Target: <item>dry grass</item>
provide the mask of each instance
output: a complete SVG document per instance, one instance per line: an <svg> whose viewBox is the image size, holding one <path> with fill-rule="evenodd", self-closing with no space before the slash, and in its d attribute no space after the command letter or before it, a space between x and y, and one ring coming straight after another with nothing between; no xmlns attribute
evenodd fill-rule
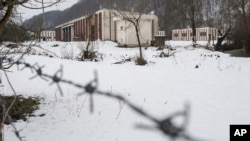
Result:
<svg viewBox="0 0 250 141"><path fill-rule="evenodd" d="M9 112L9 114L11 117L13 121L11 122L14 122L18 120L22 120L26 121L27 119L27 117L33 116L33 112L36 110L38 110L41 99L37 97L30 97L26 98L22 96L18 95L16 101L13 106ZM15 96L1 96L1 97L3 100L6 108L8 108L11 102L13 101L14 97ZM2 122L3 114L3 109L1 106L0 111L0 119ZM9 124L9 120L8 122L6 119L5 124Z"/></svg>
<svg viewBox="0 0 250 141"><path fill-rule="evenodd" d="M143 66L147 64L147 61L142 57L137 56L135 60L136 65L140 65Z"/></svg>

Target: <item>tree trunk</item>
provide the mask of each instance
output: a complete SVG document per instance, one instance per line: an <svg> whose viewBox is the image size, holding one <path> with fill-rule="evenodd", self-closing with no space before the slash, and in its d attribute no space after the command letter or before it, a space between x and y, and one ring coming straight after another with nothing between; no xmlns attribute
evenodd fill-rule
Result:
<svg viewBox="0 0 250 141"><path fill-rule="evenodd" d="M137 61L137 65L143 65L147 64L147 62L143 57L142 51L142 47L139 34L140 30L139 32L139 21L137 21L136 24L134 24L136 32L137 39L139 47L139 56L140 54L139 59L138 57L136 63Z"/></svg>
<svg viewBox="0 0 250 141"><path fill-rule="evenodd" d="M136 34L139 47L139 52L140 58L142 61L143 57L142 52L142 48L139 34L138 23L136 26L135 24Z"/></svg>
<svg viewBox="0 0 250 141"><path fill-rule="evenodd" d="M244 0L241 0L241 4L242 14L244 25L245 30L243 34L244 34L244 41L245 39L244 46L245 50L247 53L250 52L250 40L249 36L250 38L248 23L246 11L246 7L245 9L246 4Z"/></svg>
<svg viewBox="0 0 250 141"><path fill-rule="evenodd" d="M0 22L0 36L2 34L3 30L8 22L9 20L12 15L14 7L13 5L9 5L4 16Z"/></svg>
<svg viewBox="0 0 250 141"><path fill-rule="evenodd" d="M195 26L192 26L192 35L193 35L192 39L193 43L193 47L197 46L196 45L196 30Z"/></svg>
<svg viewBox="0 0 250 141"><path fill-rule="evenodd" d="M250 53L250 35L249 34L245 36L247 36L245 43L245 51L246 53Z"/></svg>
<svg viewBox="0 0 250 141"><path fill-rule="evenodd" d="M219 31L218 32L219 36L218 37L217 42L215 46L215 51L217 51L222 50L223 52L222 43L230 31L231 29L231 25L227 31L226 31L224 35Z"/></svg>
<svg viewBox="0 0 250 141"><path fill-rule="evenodd" d="M195 47L197 43L196 42L196 26L195 15L196 7L195 9L195 4L193 0L191 0L190 2L189 0L190 12L190 18L192 19L190 19L192 30L193 38L192 39L193 43L193 47Z"/></svg>
<svg viewBox="0 0 250 141"><path fill-rule="evenodd" d="M1 124L0 127L0 141L3 141L3 133L4 123L0 123Z"/></svg>
<svg viewBox="0 0 250 141"><path fill-rule="evenodd" d="M82 59L86 58L84 59L90 59L89 46L90 48L91 40L93 42L91 38L91 34L90 36L87 43L86 50L83 51L84 58L82 58Z"/></svg>
<svg viewBox="0 0 250 141"><path fill-rule="evenodd" d="M220 35L217 40L216 46L215 47L215 51L223 50L222 47L222 43L226 36L224 36Z"/></svg>

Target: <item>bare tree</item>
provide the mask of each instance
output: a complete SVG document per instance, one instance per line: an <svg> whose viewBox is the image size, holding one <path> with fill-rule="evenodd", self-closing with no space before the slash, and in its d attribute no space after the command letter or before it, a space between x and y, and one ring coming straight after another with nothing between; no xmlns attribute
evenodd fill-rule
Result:
<svg viewBox="0 0 250 141"><path fill-rule="evenodd" d="M26 5L27 3L31 1L32 0L1 0L0 3L0 9L1 13L3 13L0 17L0 35L7 24L13 14L13 12L16 6L22 6L26 8L33 9L41 9L52 6L53 5L61 1L59 0L54 0L53 2L46 5L41 6L37 6L33 7L35 6ZM34 2L40 2L39 0L35 0Z"/></svg>
<svg viewBox="0 0 250 141"><path fill-rule="evenodd" d="M192 34L193 46L197 45L196 44L196 28L200 23L203 17L202 14L202 1L200 0L166 0L166 3L168 3L172 6L177 9L179 14L183 19L186 23L187 26L192 28Z"/></svg>
<svg viewBox="0 0 250 141"><path fill-rule="evenodd" d="M141 37L140 35L141 31L140 26L142 21L142 17L144 16L145 9L143 8L147 7L147 3L146 0L136 0L128 2L123 0L120 4L123 4L118 6L121 7L113 12L114 16L115 16L122 19L122 20L127 21L134 27L138 44L139 48L139 55L136 59L136 63L139 65L143 65L147 64L147 62L144 58L143 56L142 49Z"/></svg>
<svg viewBox="0 0 250 141"><path fill-rule="evenodd" d="M160 15L159 17L162 17L159 23L160 24L162 29L165 29L166 33L166 37L167 39L171 39L172 37L172 30L175 29L186 28L186 25L182 17L183 16L179 16L179 10L175 8L176 7L172 5L174 4L176 5L173 0L165 0L165 2L162 8L158 9L157 8L156 14ZM162 16L160 14L164 14ZM168 4L171 3L173 4Z"/></svg>
<svg viewBox="0 0 250 141"><path fill-rule="evenodd" d="M247 9L249 13L249 9L248 9L250 5L250 0L237 0L241 14L242 19L244 27L245 30L243 30L244 40L244 45L246 52L250 52L250 35L249 30L250 26L249 28L249 23L247 15L248 14L247 11Z"/></svg>
<svg viewBox="0 0 250 141"><path fill-rule="evenodd" d="M217 51L221 50L224 51L224 49L222 47L222 43L228 35L231 30L231 26L224 32L226 33L222 33L222 32L220 29L218 32L218 37L217 42L215 46L215 50Z"/></svg>
<svg viewBox="0 0 250 141"><path fill-rule="evenodd" d="M131 12L123 11L119 11L118 14L116 14L114 15L120 17L126 21L130 22L134 27L135 28L137 40L139 48L139 59L142 60L143 60L142 48L140 36L139 34L140 30L140 21L142 14L140 13L136 13L136 14Z"/></svg>
<svg viewBox="0 0 250 141"><path fill-rule="evenodd" d="M249 22L250 13L249 8L250 4L250 0L221 0L221 6L219 12L221 18L220 21L220 27L224 29L226 29L224 34L223 35L218 37L224 37L220 39L219 38L215 48L216 50L220 50L221 46L221 39L225 39L229 32L229 30L232 37L231 41L232 40L234 41L233 48L240 48L245 47L245 51L248 52L250 51L250 40L249 27L250 29Z"/></svg>

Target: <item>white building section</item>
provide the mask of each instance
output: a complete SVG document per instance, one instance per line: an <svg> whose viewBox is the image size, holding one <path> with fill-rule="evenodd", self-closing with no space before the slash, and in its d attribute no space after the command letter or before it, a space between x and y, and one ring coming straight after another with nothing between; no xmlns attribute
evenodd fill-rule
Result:
<svg viewBox="0 0 250 141"><path fill-rule="evenodd" d="M205 27L203 28L196 28L196 40L198 41L202 41L217 40L218 29L217 28ZM183 40L186 41L191 41L193 38L192 29L190 28L186 29L178 29L172 30L172 40L179 41Z"/></svg>
<svg viewBox="0 0 250 141"><path fill-rule="evenodd" d="M132 23L121 18L115 18L114 21L115 21L116 37L117 42L122 45L137 45L138 43L135 27ZM153 15L142 15L139 22L139 37L142 44L143 45L147 45L151 43L154 39L154 37L156 34L158 30L159 29L154 27L155 24L157 25L158 23L154 23L154 20L158 18L157 17Z"/></svg>
<svg viewBox="0 0 250 141"><path fill-rule="evenodd" d="M41 40L44 41L55 41L55 31L42 31L41 34Z"/></svg>

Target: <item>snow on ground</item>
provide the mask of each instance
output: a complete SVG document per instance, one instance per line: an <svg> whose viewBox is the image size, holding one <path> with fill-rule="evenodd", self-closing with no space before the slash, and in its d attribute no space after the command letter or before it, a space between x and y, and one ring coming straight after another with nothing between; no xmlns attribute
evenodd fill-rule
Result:
<svg viewBox="0 0 250 141"><path fill-rule="evenodd" d="M133 61L122 64L112 64L125 58L131 58L138 55L138 48L117 48L115 43L109 42L99 42L96 49L98 53L102 54L103 60L96 62L87 61L81 62L74 60L61 59L63 52L66 50L75 57L79 54L78 43L74 42L70 43L58 42L44 43L40 43L40 48L35 48L31 50L36 52L24 57L25 61L33 64L37 63L41 66L45 66L42 72L53 75L63 65L63 78L84 85L94 79L94 71L98 71L99 86L99 90L112 92L123 96L132 102L157 118L162 119L185 108L185 103L190 103L191 107L190 116L190 120L188 124L188 134L199 139L215 141L229 141L229 124L250 124L250 93L249 81L250 75L250 58L236 58L224 53L210 51L200 48L194 49L190 47L191 42L180 42L168 41L169 45L176 49L174 56L167 58L155 57L161 52L152 47L144 51L144 55L149 64L145 66L136 66ZM82 91L69 85L62 85L64 94L61 97L55 85L50 86L49 83L39 78L29 79L36 74L27 69L20 71L13 67L8 74L18 94L26 96L38 96L44 98L39 110L34 113L38 116L29 118L26 122L22 121L18 121L16 125L18 129L23 129L20 133L27 141L52 141L56 140L65 141L126 141L137 140L150 141L154 140L161 141L165 141L169 139L157 130L148 130L135 128L135 125L140 124L154 126L150 121L132 111L128 106L116 100L100 96L94 96L94 113L90 114L89 99L89 95L77 96ZM17 140L10 126L5 126L5 141L11 141ZM11 90L8 85L2 73L4 88L3 89L5 94L12 94ZM46 56L41 48L51 51L53 58ZM45 116L39 117L44 112ZM59 47L53 47L56 43Z"/></svg>

